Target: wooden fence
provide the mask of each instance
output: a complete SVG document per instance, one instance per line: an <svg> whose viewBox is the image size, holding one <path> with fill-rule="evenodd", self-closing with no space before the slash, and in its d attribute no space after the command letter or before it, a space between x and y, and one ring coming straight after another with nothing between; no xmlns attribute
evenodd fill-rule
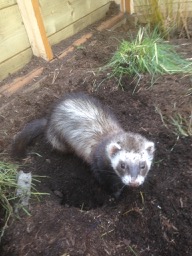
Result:
<svg viewBox="0 0 192 256"><path fill-rule="evenodd" d="M51 46L76 33L92 23L104 17L109 7L111 0L51 0L0 0L0 53L0 80L1 80L23 67L30 61L33 54L42 57L47 60L53 59L53 56Z"/></svg>
<svg viewBox="0 0 192 256"><path fill-rule="evenodd" d="M12 73L21 68L27 63L28 63L32 56L32 52L26 31L22 19L16 0L0 0L0 39L1 37L0 44L0 80L6 77L10 73Z"/></svg>
<svg viewBox="0 0 192 256"><path fill-rule="evenodd" d="M178 17L183 18L181 19L185 20L185 17L192 17L192 0L133 0L134 4L134 11L137 15L138 19L143 23L145 23L149 21L148 19L150 18L149 14L155 11L155 6L158 5L159 11L160 9L165 19L171 19L175 20Z"/></svg>
<svg viewBox="0 0 192 256"><path fill-rule="evenodd" d="M51 46L78 32L87 26L104 17L109 7L111 0L0 0L0 73L0 81L7 77L10 74L24 67L31 59L33 55L44 58L46 60L51 60L53 55ZM116 3L120 5L120 9L122 12L135 13L145 18L148 11L153 0L115 0ZM192 13L192 0L174 0L174 4L172 6L173 10L179 7L182 12L186 11ZM164 4L164 0L159 0L159 4L163 6Z"/></svg>

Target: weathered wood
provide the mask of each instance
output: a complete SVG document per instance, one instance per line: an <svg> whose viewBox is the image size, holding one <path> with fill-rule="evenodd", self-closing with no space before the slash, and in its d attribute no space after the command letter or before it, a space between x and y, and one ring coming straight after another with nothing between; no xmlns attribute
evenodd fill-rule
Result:
<svg viewBox="0 0 192 256"><path fill-rule="evenodd" d="M27 74L21 77L17 77L15 80L10 83L4 85L4 86L0 87L0 98L4 95L8 96L11 94L9 93L14 93L22 89L21 93L29 93L33 90L34 90L40 86L41 86L41 82L45 80L47 76L48 75L41 76L41 78L39 78L43 71L43 67L40 67L40 68L33 70ZM58 58L62 59L63 58L69 53L73 51L75 47L79 46L83 44L93 36L93 33L89 32L91 33L84 34L79 38L76 40L59 55ZM110 18L109 20L104 21L96 28L98 31L102 31L104 29L112 29L113 27L113 23L114 19ZM7 103L6 105L4 105L0 108L0 112L5 109L8 105ZM50 62L55 62L59 59L55 58ZM33 83L34 79L36 81L35 84ZM115 16L119 17L119 14ZM37 77L37 81L36 80Z"/></svg>
<svg viewBox="0 0 192 256"><path fill-rule="evenodd" d="M2 80L8 76L8 75L13 73L24 67L31 59L32 57L32 52L31 48L28 48L28 49L22 52L21 52L13 57L7 60L2 63L0 63L0 80Z"/></svg>
<svg viewBox="0 0 192 256"><path fill-rule="evenodd" d="M89 14L85 16L73 23L64 28L56 33L49 36L49 40L52 45L58 43L63 40L73 35L89 25L104 17L109 8L109 3L107 3L107 4Z"/></svg>
<svg viewBox="0 0 192 256"><path fill-rule="evenodd" d="M120 6L120 10L125 13L131 14L134 13L134 1L132 0L121 0ZM142 3L142 0L141 1Z"/></svg>
<svg viewBox="0 0 192 256"><path fill-rule="evenodd" d="M99 8L109 3L111 1L107 0L99 0L95 1L89 0L56 0L54 1L40 0L40 4L46 30L48 36L51 36L56 33L64 29L68 26L86 16L93 12ZM99 19L102 16L100 15L101 16L97 18Z"/></svg>
<svg viewBox="0 0 192 256"><path fill-rule="evenodd" d="M13 6L3 9L0 12L0 34L1 38L0 43L0 63L10 58L30 47L29 41L26 32L25 28L23 24L21 16L17 5L13 5Z"/></svg>
<svg viewBox="0 0 192 256"><path fill-rule="evenodd" d="M16 4L16 0L0 0L0 10L4 8L6 8Z"/></svg>
<svg viewBox="0 0 192 256"><path fill-rule="evenodd" d="M36 53L34 49L39 43L37 37L41 38L43 46L49 48L49 43L54 44L76 33L90 24L104 17L109 7L110 0L99 0L95 1L89 0L56 0L52 1L42 0L0 0L0 22L1 36L0 47L1 51L0 60L0 80L4 79L9 74L13 73L24 66L25 64L29 62L32 56L31 46L35 55L46 57L40 46L39 54ZM50 51L47 55L47 59L52 59L52 52ZM34 20L35 20L37 29L34 29ZM40 11L40 7L43 17L43 21ZM49 34L49 41L46 39ZM46 27L46 31L45 33L44 23ZM19 4L20 10L18 7L17 2ZM26 29L28 33L27 36Z"/></svg>
<svg viewBox="0 0 192 256"><path fill-rule="evenodd" d="M17 0L18 6L19 6L22 17L29 39L34 55L40 57L44 58L46 60L51 60L53 57L52 51L47 38L43 22L40 11L39 4L38 0Z"/></svg>
<svg viewBox="0 0 192 256"><path fill-rule="evenodd" d="M176 21L179 17L183 19L184 18L185 19L192 16L192 0L185 1L173 0L168 3L168 1L163 0L159 0L158 3L158 7L166 20L167 18L174 22L174 19L176 23ZM150 21L150 14L154 13L153 9L155 8L153 7L154 8L149 7L154 5L154 4L153 0L134 0L134 8L135 12L138 16L138 20L142 23L146 23Z"/></svg>
<svg viewBox="0 0 192 256"><path fill-rule="evenodd" d="M43 67L39 68L37 68L33 70L26 75L21 77L16 78L13 82L9 84L4 86L5 90L1 92L3 93L2 94L8 97L10 96L17 91L24 88L24 87L34 79L38 77L42 74L43 70Z"/></svg>
<svg viewBox="0 0 192 256"><path fill-rule="evenodd" d="M109 19L105 22L104 22L96 28L98 29L96 30L101 31L105 29L108 29L110 27L114 27L115 25L116 24L120 22L120 21L124 19L124 14L125 13L121 12L120 13L113 17Z"/></svg>
<svg viewBox="0 0 192 256"><path fill-rule="evenodd" d="M159 6L160 6L166 9L169 8L173 10L178 10L178 7L182 9L185 8L186 8L186 11L192 11L192 0L180 1L182 0L173 0L168 3L167 3L168 1L163 0L159 0L158 2ZM135 8L137 8L141 7L147 10L148 10L149 6L150 6L150 2L152 3L153 0L148 1L146 0L134 0L134 4Z"/></svg>

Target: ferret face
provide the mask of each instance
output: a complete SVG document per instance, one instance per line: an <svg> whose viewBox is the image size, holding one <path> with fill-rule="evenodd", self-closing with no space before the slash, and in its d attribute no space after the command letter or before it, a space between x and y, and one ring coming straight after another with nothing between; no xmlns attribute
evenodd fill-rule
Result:
<svg viewBox="0 0 192 256"><path fill-rule="evenodd" d="M144 182L147 175L150 169L152 163L155 147L154 148L154 143L145 139L141 145L140 149L136 151L134 150L127 150L126 147L123 147L120 142L114 143L109 144L107 148L107 153L109 158L111 162L111 165L116 173L121 179L122 183L129 186L136 187L140 186Z"/></svg>

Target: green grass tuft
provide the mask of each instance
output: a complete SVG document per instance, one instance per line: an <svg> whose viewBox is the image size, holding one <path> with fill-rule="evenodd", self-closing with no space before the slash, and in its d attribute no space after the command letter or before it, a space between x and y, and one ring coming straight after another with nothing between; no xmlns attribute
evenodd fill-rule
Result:
<svg viewBox="0 0 192 256"><path fill-rule="evenodd" d="M3 207L4 211L4 218L5 222L4 226L1 231L0 238L3 236L4 231L7 226L8 221L13 211L13 209L11 203L12 200L15 199L15 190L17 186L16 180L17 170L18 166L14 164L7 163L0 161L0 205ZM1 214L3 214L2 211Z"/></svg>
<svg viewBox="0 0 192 256"><path fill-rule="evenodd" d="M182 114L177 113L174 117L171 117L171 122L174 128L174 133L177 135L185 137L192 136L192 112L191 114L188 118L181 115Z"/></svg>
<svg viewBox="0 0 192 256"><path fill-rule="evenodd" d="M152 82L155 77L159 75L172 74L192 74L192 62L189 61L181 57L176 51L174 46L165 41L161 38L155 29L151 34L146 28L140 28L136 37L133 41L122 41L118 49L115 53L111 60L106 67L111 69L110 77L116 77L120 84L122 77L126 75L132 78L137 80L137 84L144 74L149 74Z"/></svg>
<svg viewBox="0 0 192 256"><path fill-rule="evenodd" d="M15 210L21 208L25 213L29 215L29 213L27 209L22 205L20 196L16 196L16 192L17 188L19 188L17 184L17 176L18 172L17 171L19 166L15 164L8 163L1 161L0 162L0 206L2 206L1 218L2 217L4 218L3 223L0 224L4 226L0 229L0 240L3 235L6 228L7 228L8 222L10 218L14 211L14 206L16 207ZM37 191L36 186L32 181L31 188L31 196L36 197L38 200L40 196L45 195L50 195L47 193L41 193ZM43 178L46 176L33 176L33 180L35 183L40 182L38 178Z"/></svg>
<svg viewBox="0 0 192 256"><path fill-rule="evenodd" d="M157 107L156 106L156 111L160 116L162 122L165 127L174 134L178 136L179 137L185 137L192 136L192 112L188 115L183 116L185 115L179 113L179 112L174 113L170 116L167 116L163 115L161 110Z"/></svg>

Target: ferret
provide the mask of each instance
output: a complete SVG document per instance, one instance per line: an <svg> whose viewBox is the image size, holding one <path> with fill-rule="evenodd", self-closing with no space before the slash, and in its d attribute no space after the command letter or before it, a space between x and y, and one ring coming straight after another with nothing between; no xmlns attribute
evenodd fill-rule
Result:
<svg viewBox="0 0 192 256"><path fill-rule="evenodd" d="M154 156L155 147L154 142L150 141L140 134L131 132L127 132L122 128L117 119L110 109L104 105L97 99L84 93L69 93L62 98L53 108L50 114L47 118L38 119L28 123L20 133L14 139L12 150L15 155L24 155L26 151L26 147L40 134L44 134L47 141L51 144L53 148L64 153L73 152L91 166L92 171L99 184L118 197L125 186L139 187L143 183L151 167Z"/></svg>

